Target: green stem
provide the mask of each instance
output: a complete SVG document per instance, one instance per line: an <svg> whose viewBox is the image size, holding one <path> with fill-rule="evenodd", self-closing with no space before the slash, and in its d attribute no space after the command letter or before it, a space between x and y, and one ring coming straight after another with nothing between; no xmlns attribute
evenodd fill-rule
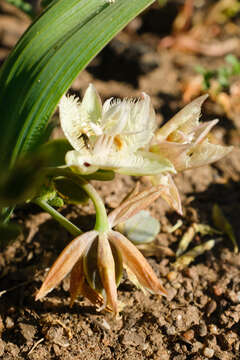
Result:
<svg viewBox="0 0 240 360"><path fill-rule="evenodd" d="M34 199L34 201L33 202L39 206L45 211L47 212L57 221L70 233L74 236L78 236L78 235L82 234L82 231L76 226L67 219L45 201L40 199Z"/></svg>
<svg viewBox="0 0 240 360"><path fill-rule="evenodd" d="M94 229L100 232L108 231L109 229L109 224L105 206L101 198L98 193L93 186L89 183L81 185L83 189L89 196L93 202L96 212L96 220Z"/></svg>
<svg viewBox="0 0 240 360"><path fill-rule="evenodd" d="M77 185L81 186L83 190L87 193L93 202L96 211L96 215L95 230L102 232L109 230L109 225L106 211L105 206L101 198L93 186L82 177L80 175L76 174L69 169L70 168L63 167L61 167L56 168L50 168L46 169L46 174L47 174L54 177L59 176L64 176L74 181Z"/></svg>

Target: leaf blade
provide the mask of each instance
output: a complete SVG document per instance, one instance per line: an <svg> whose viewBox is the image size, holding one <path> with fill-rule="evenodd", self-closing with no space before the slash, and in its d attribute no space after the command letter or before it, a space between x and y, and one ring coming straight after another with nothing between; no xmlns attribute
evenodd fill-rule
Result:
<svg viewBox="0 0 240 360"><path fill-rule="evenodd" d="M78 74L101 49L132 19L154 1L150 0L117 0L112 4L105 0L61 0L50 5L43 14L30 28L21 39L3 67L0 74L0 111L2 118L0 125L0 165L6 165L10 160L13 165L20 153L31 151L35 146L60 98ZM11 100L12 96L16 98L13 105Z"/></svg>

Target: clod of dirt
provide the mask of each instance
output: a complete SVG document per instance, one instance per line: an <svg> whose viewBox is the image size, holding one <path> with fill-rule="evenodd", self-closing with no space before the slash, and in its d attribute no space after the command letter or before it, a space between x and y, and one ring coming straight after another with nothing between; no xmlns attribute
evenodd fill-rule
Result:
<svg viewBox="0 0 240 360"><path fill-rule="evenodd" d="M32 342L33 339L36 333L37 329L32 325L27 324L23 323L19 323L19 326L21 333L26 340L28 342Z"/></svg>

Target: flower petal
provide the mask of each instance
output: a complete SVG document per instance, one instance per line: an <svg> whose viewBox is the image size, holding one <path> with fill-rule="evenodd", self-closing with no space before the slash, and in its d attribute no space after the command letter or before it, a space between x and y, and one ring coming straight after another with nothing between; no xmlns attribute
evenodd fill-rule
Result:
<svg viewBox="0 0 240 360"><path fill-rule="evenodd" d="M69 243L67 247L61 253L51 268L46 278L36 296L36 301L42 298L60 283L60 282L72 269L75 264L82 255L91 242L92 242L99 232L94 230L83 234L79 236Z"/></svg>
<svg viewBox="0 0 240 360"><path fill-rule="evenodd" d="M102 283L106 292L107 298L107 303L111 308L116 315L117 311L117 289L115 275L115 264L111 248L108 240L107 233L100 233L98 240L98 268L100 275Z"/></svg>
<svg viewBox="0 0 240 360"><path fill-rule="evenodd" d="M108 218L110 226L113 227L120 223L124 222L132 217L142 210L146 208L161 195L163 188L161 184L160 186L158 186L152 187L135 195L136 196L132 196L121 204L114 210L109 214Z"/></svg>
<svg viewBox="0 0 240 360"><path fill-rule="evenodd" d="M135 193L135 188L134 190L130 192L130 196L124 199L117 208L112 211L108 216L108 220L111 228L112 227L113 227L120 222L122 222L122 218L128 209L137 202L142 200L144 201L147 197L153 193L155 193L157 189L157 187L152 187L140 192Z"/></svg>
<svg viewBox="0 0 240 360"><path fill-rule="evenodd" d="M73 147L75 149L80 151L83 146L82 141L80 138L83 128L83 122L80 116L80 103L78 99L73 96L68 97L64 95L61 99L59 105L59 109L60 121L62 129L66 137L70 143Z"/></svg>
<svg viewBox="0 0 240 360"><path fill-rule="evenodd" d="M181 110L172 118L156 132L156 141L163 141L167 139L169 135L177 130L181 130L182 132L187 133L191 132L198 124L201 111L202 104L206 99L209 95L204 95L199 97L187 105Z"/></svg>
<svg viewBox="0 0 240 360"><path fill-rule="evenodd" d="M158 279L156 275L151 267L144 257L136 247L124 236L120 233L112 230L109 233L109 238L111 242L115 245L117 249L121 252L124 264L134 273L141 285L145 287L150 292L158 294L167 295L167 293Z"/></svg>
<svg viewBox="0 0 240 360"><path fill-rule="evenodd" d="M140 282L138 280L134 273L125 265L124 266L124 267L127 273L128 278L136 287L142 291L143 291L144 295L147 295L147 291L144 286L142 286Z"/></svg>
<svg viewBox="0 0 240 360"><path fill-rule="evenodd" d="M84 149L80 152L73 150L66 153L66 163L75 171L81 174L90 174L97 171L98 169L111 170L122 174L138 176L157 174L164 171L168 171L175 172L174 168L171 162L167 159L163 158L151 153L143 152L136 153L134 154L122 151L117 151L111 150L108 152L104 152L104 147L102 152L99 147L99 151L92 153L86 149Z"/></svg>
<svg viewBox="0 0 240 360"><path fill-rule="evenodd" d="M143 176L157 174L164 172L170 171L171 172L175 172L174 166L168 159L146 151L139 151L134 154L128 153L125 154L125 160L126 166L121 166L116 170L118 173L135 176Z"/></svg>
<svg viewBox="0 0 240 360"><path fill-rule="evenodd" d="M70 306L72 306L77 297L81 296L85 297L93 304L101 308L103 306L104 302L103 296L89 286L85 278L83 270L83 261L82 257L75 265L72 270L71 272L70 285L70 289L71 299ZM106 310L111 311L111 309L107 307Z"/></svg>
<svg viewBox="0 0 240 360"><path fill-rule="evenodd" d="M202 142L206 137L213 127L217 124L219 120L218 119L214 119L214 120L207 122L205 122L198 126L194 131L194 138L193 145L196 145Z"/></svg>
<svg viewBox="0 0 240 360"><path fill-rule="evenodd" d="M223 146L209 143L207 139L205 141L193 148L192 153L189 157L188 168L195 168L212 163L219 160L225 156L233 150L233 146Z"/></svg>
<svg viewBox="0 0 240 360"><path fill-rule="evenodd" d="M71 272L70 281L70 291L69 289L71 297L70 307L71 307L78 296L82 294L83 284L85 281L85 279L83 267L83 257L81 257L74 266Z"/></svg>
<svg viewBox="0 0 240 360"><path fill-rule="evenodd" d="M158 144L155 144L150 147L150 151L157 155L163 156L169 160L174 166L174 168L178 171L180 171L186 168L187 158L187 154L186 156L187 151L191 148L192 144L185 144L174 142L167 141L163 141Z"/></svg>
<svg viewBox="0 0 240 360"><path fill-rule="evenodd" d="M153 185L158 185L156 184L162 185L161 192L161 197L172 207L181 215L182 215L182 208L180 196L177 188L170 174L166 174L168 175L157 175L152 177Z"/></svg>
<svg viewBox="0 0 240 360"><path fill-rule="evenodd" d="M131 111L130 115L129 120L125 129L125 133L130 135L125 136L124 138L130 151L135 151L141 148L145 148L145 146L149 144L153 136L154 132L156 128L156 117L154 109L151 103L150 97L146 93L142 93L143 99L137 102L130 101L130 105Z"/></svg>
<svg viewBox="0 0 240 360"><path fill-rule="evenodd" d="M98 123L102 116L102 104L101 99L97 91L93 85L91 84L90 83L84 95L80 109L81 114L83 118L88 118L90 122L97 123Z"/></svg>

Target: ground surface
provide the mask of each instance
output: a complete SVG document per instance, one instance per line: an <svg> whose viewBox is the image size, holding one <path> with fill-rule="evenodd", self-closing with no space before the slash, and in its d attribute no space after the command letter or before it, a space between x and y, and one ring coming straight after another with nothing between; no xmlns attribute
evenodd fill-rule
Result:
<svg viewBox="0 0 240 360"><path fill-rule="evenodd" d="M67 232L36 207L28 206L16 210L15 220L23 226L23 234L1 254L0 261L1 276L0 281L0 290L9 290L0 297L0 358L6 360L17 359L108 360L112 359L127 360L140 359L178 360L193 359L197 360L209 358L223 360L240 359L240 254L233 254L231 242L226 238L210 251L199 257L190 265L182 271L173 270L174 253L183 234L193 223L212 224L211 211L214 203L218 203L233 226L237 239L240 238L239 216L240 212L240 152L238 148L240 133L240 115L236 112L230 117L226 116L221 107L208 100L203 110L205 120L218 117L222 120L213 133L220 143L235 144L237 148L226 158L213 165L179 174L175 177L183 202L183 225L173 233L169 233L169 229L180 217L162 200L158 200L150 210L161 221L161 231L156 241L160 247L157 256L148 258L151 264L169 292L168 298L164 299L151 295L145 295L125 279L119 287L119 298L124 304L120 319L116 321L108 314L99 313L85 299L79 299L70 310L69 305L68 278L42 302L34 302L34 295L45 275L46 270L71 238ZM183 52L172 48L157 50L160 38L170 34L171 23L179 9L179 2L170 2L164 9L152 8L141 17L136 20L105 49L78 78L73 85L73 90L82 94L89 82L93 82L102 96L133 97L144 91L151 95L160 122L168 119L183 106L184 85L194 73L194 66L198 64L208 65L211 69L223 63L223 58ZM3 5L0 14L0 58L2 62L28 23L26 19L18 15L9 8ZM113 183L96 184L109 209L115 207L136 182L136 178L117 176ZM82 208L68 206L61 212L81 227L90 228L93 218L93 209L90 205ZM238 37L236 27L234 32L221 35L215 39ZM201 234L193 239L193 246L206 240ZM148 179L141 179L142 186L146 186ZM199 2L198 12L205 11ZM236 18L231 24L236 25Z"/></svg>

